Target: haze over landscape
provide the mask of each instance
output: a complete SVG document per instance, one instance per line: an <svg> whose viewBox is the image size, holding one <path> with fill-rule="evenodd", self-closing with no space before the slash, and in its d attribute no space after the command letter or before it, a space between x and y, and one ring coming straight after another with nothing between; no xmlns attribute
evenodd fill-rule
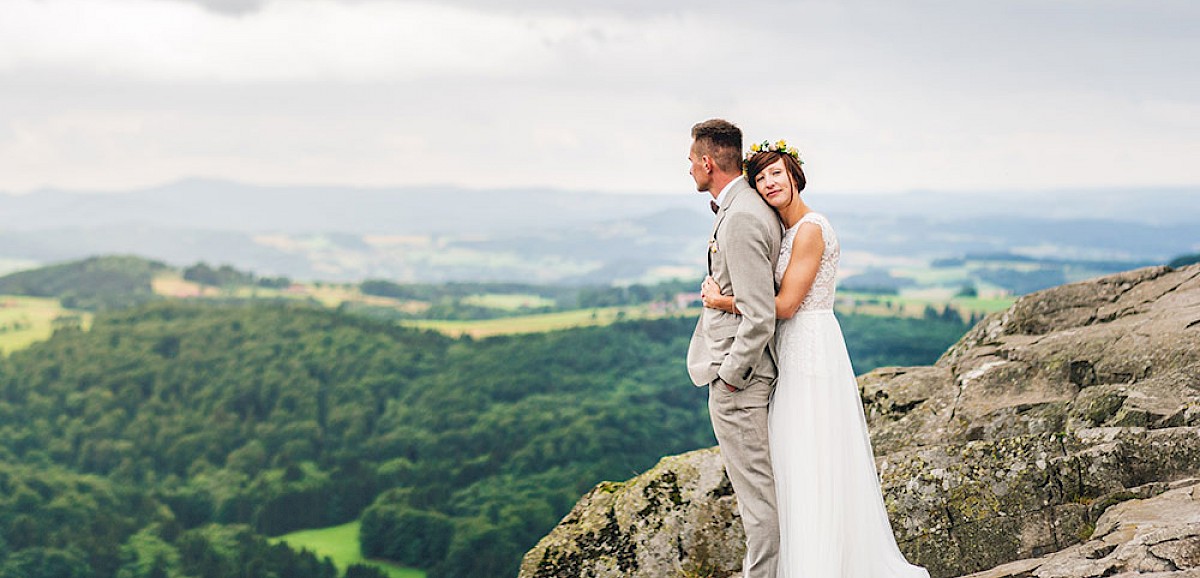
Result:
<svg viewBox="0 0 1200 578"><path fill-rule="evenodd" d="M100 254L136 254L184 267L199 261L230 264L266 275L283 275L302 280L352 282L374 277L403 282L469 280L604 284L698 279L703 271L703 244L711 219L698 192L669 195L590 193L556 190L490 190L447 187L368 188L336 187L260 187L231 182L195 179L139 191L97 194L45 191L35 194L0 197L0 273ZM1048 281L1045 286L1104 272L1167 261L1200 249L1192 224L1200 219L1200 206L1190 188L1154 189L1063 190L1045 194L1015 192L966 195L922 192L870 195L809 193L809 202L832 217L847 248L843 262L843 275L897 268L926 267L935 260L985 254L1012 254L1019 258L1071 260L1103 264Z"/></svg>

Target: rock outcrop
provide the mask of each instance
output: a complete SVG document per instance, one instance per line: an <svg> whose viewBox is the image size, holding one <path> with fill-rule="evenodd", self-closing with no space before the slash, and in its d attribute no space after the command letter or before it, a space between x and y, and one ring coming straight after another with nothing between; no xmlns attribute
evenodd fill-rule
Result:
<svg viewBox="0 0 1200 578"><path fill-rule="evenodd" d="M1026 296L1006 311L986 317L931 367L883 368L860 377L859 384L870 427L885 499L899 544L911 561L927 567L935 578L983 572L980 576L1097 576L1150 571L1182 576L1200 572L1200 525L1195 477L1200 476L1200 265L1182 269L1150 268L1059 287ZM739 570L743 536L734 498L715 448L666 458L651 470L625 483L602 483L580 501L563 522L524 557L521 578L592 576L723 577ZM1156 507L1180 513L1150 519Z"/></svg>
<svg viewBox="0 0 1200 578"><path fill-rule="evenodd" d="M655 468L625 483L603 482L582 498L556 529L524 558L520 575L539 578L597 576L709 576L714 571L740 568L745 539L732 487L725 474L718 448L711 448L662 459Z"/></svg>

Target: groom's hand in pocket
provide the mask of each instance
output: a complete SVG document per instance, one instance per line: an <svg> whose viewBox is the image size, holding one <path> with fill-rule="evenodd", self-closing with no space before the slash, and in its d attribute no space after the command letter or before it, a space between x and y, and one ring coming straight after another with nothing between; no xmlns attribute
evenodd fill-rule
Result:
<svg viewBox="0 0 1200 578"><path fill-rule="evenodd" d="M737 388L731 385L724 380L718 376L718 377L714 379L713 385L724 388L727 391L733 393L739 391Z"/></svg>

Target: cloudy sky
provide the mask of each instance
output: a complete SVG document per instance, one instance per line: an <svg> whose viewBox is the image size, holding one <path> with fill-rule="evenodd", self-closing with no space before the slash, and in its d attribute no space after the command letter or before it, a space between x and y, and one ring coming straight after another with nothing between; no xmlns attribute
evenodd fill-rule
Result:
<svg viewBox="0 0 1200 578"><path fill-rule="evenodd" d="M127 190L198 176L263 184L402 186L438 183L478 187L549 187L585 191L687 192L686 153L692 123L718 115L739 122L751 140L786 138L801 147L812 187L844 192L1034 190L1070 187L1200 185L1200 3L1190 0L850 0L846 1L454 0L4 0L0 28L0 191L23 193L48 187L84 190Z"/></svg>

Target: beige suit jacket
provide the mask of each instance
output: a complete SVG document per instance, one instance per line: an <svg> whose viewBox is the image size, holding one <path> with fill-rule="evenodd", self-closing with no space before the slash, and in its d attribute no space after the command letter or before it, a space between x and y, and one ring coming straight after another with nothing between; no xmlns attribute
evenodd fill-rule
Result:
<svg viewBox="0 0 1200 578"><path fill-rule="evenodd" d="M723 294L734 294L740 315L709 308L703 310L690 343L687 359L689 374L696 386L708 385L718 377L740 390L753 379L772 381L777 377L774 335L776 325L774 269L779 256L782 229L776 213L740 176L730 189L717 213L708 249L709 273L719 285Z"/></svg>

